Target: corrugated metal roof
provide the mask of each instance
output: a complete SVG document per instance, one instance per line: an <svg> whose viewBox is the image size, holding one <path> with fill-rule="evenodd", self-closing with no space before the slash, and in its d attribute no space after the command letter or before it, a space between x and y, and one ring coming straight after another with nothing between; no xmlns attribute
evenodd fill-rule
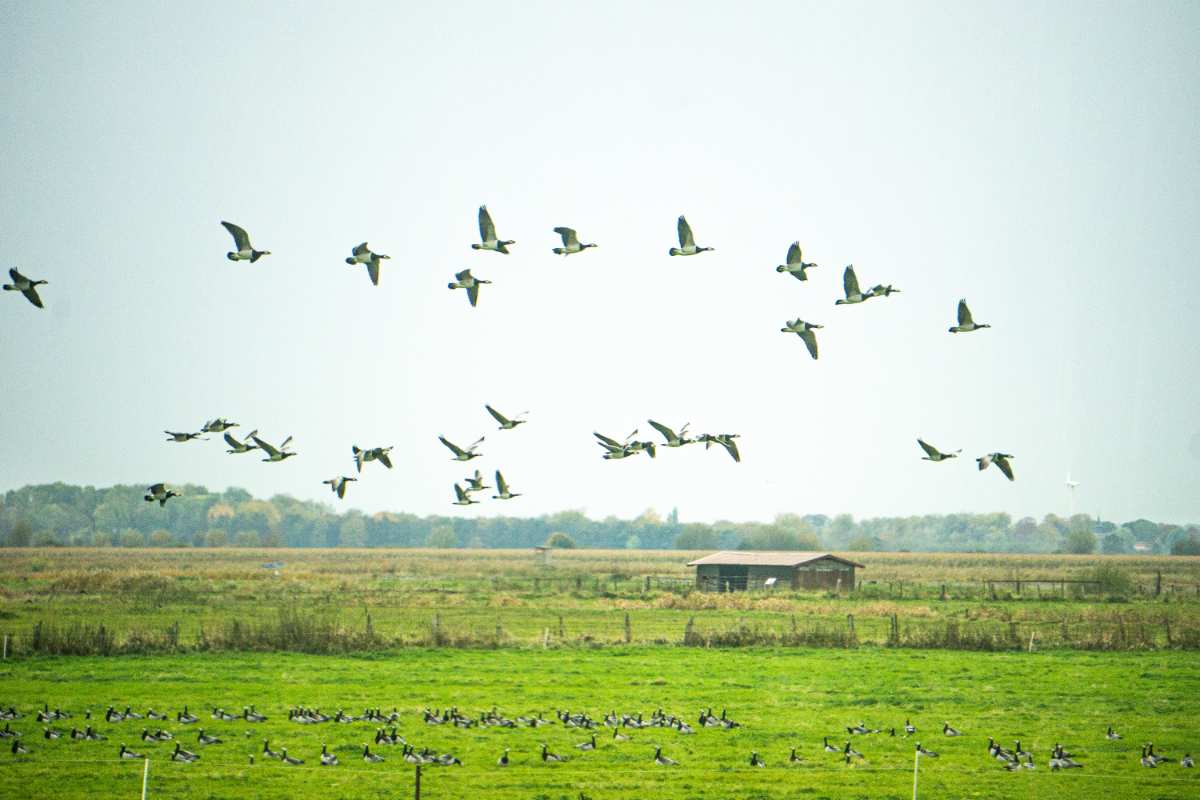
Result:
<svg viewBox="0 0 1200 800"><path fill-rule="evenodd" d="M723 551L689 562L686 566L711 565L747 565L796 567L814 561L826 558L860 568L866 568L863 565L827 552L803 551Z"/></svg>

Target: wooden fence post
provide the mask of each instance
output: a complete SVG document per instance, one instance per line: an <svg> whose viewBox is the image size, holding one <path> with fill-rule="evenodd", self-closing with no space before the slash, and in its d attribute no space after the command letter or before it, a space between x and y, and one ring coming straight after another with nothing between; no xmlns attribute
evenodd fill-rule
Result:
<svg viewBox="0 0 1200 800"><path fill-rule="evenodd" d="M415 769L414 796L415 800L420 800L420 790L421 764L416 764Z"/></svg>
<svg viewBox="0 0 1200 800"><path fill-rule="evenodd" d="M632 638L631 627L631 621L629 613L626 612L624 620L624 640L626 644L630 643Z"/></svg>
<svg viewBox="0 0 1200 800"><path fill-rule="evenodd" d="M848 632L848 639L851 646L856 642L856 636L854 618L853 614L847 614Z"/></svg>
<svg viewBox="0 0 1200 800"><path fill-rule="evenodd" d="M564 638L565 634L564 629L564 620L561 614L558 617L558 635L560 639Z"/></svg>
<svg viewBox="0 0 1200 800"><path fill-rule="evenodd" d="M1154 595L1156 597L1160 596L1162 587L1162 575L1161 571L1157 571L1156 574Z"/></svg>

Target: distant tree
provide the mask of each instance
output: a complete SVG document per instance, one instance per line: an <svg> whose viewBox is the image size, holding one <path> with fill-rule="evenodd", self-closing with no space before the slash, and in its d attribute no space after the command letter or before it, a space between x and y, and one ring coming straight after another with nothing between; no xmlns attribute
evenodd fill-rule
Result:
<svg viewBox="0 0 1200 800"><path fill-rule="evenodd" d="M640 538L635 534L628 536L625 542L624 547L631 550L640 548L641 544Z"/></svg>
<svg viewBox="0 0 1200 800"><path fill-rule="evenodd" d="M459 540L452 527L444 525L441 525L430 531L425 543L427 547L447 549L452 548L457 548L459 545Z"/></svg>
<svg viewBox="0 0 1200 800"><path fill-rule="evenodd" d="M367 542L367 520L359 513L348 513L340 525L339 547L364 547ZM457 541L452 546L457 546Z"/></svg>
<svg viewBox="0 0 1200 800"><path fill-rule="evenodd" d="M679 513L677 507L673 507L671 511L668 516L667 521L668 524L674 526L679 524Z"/></svg>
<svg viewBox="0 0 1200 800"><path fill-rule="evenodd" d="M482 549L486 547L481 536L477 534L469 540L466 546L471 549Z"/></svg>
<svg viewBox="0 0 1200 800"><path fill-rule="evenodd" d="M1101 540L1101 551L1106 554L1116 555L1117 554L1124 554L1132 552L1134 541L1133 536L1129 531L1122 529L1115 529L1114 525L1114 530L1103 536Z"/></svg>
<svg viewBox="0 0 1200 800"><path fill-rule="evenodd" d="M877 541L874 537L865 535L858 535L851 540L847 546L850 551L873 551L877 549Z"/></svg>
<svg viewBox="0 0 1200 800"><path fill-rule="evenodd" d="M680 550L710 550L718 548L718 536L709 526L696 523L687 523L675 537L673 543L674 548Z"/></svg>
<svg viewBox="0 0 1200 800"><path fill-rule="evenodd" d="M240 530L235 534L233 542L235 547L251 548L260 546L261 542L260 533L255 530Z"/></svg>
<svg viewBox="0 0 1200 800"><path fill-rule="evenodd" d="M37 547L54 547L60 544L54 533L48 530L39 530L33 535L32 546Z"/></svg>
<svg viewBox="0 0 1200 800"><path fill-rule="evenodd" d="M1189 533L1186 537L1177 539L1172 545L1171 550L1171 555L1182 556L1196 556L1200 555L1200 535L1193 533Z"/></svg>
<svg viewBox="0 0 1200 800"><path fill-rule="evenodd" d="M97 531L92 534L91 543L93 547L109 547L113 545L113 535L106 531Z"/></svg>
<svg viewBox="0 0 1200 800"><path fill-rule="evenodd" d="M283 538L281 534L278 530L273 530L264 534L260 534L260 547L275 548L283 546Z"/></svg>
<svg viewBox="0 0 1200 800"><path fill-rule="evenodd" d="M208 531L205 537L205 546L212 548L225 547L228 542L228 535L225 531L217 529L213 529Z"/></svg>
<svg viewBox="0 0 1200 800"><path fill-rule="evenodd" d="M146 535L140 531L130 528L121 532L119 539L121 547L131 548L144 547L146 544Z"/></svg>
<svg viewBox="0 0 1200 800"><path fill-rule="evenodd" d="M153 547L167 547L172 546L174 540L171 534L165 530L159 529L152 532L149 537L149 544Z"/></svg>
<svg viewBox="0 0 1200 800"><path fill-rule="evenodd" d="M1092 523L1092 532L1098 534L1108 534L1118 529L1114 523L1108 521L1104 521L1097 519Z"/></svg>
<svg viewBox="0 0 1200 800"><path fill-rule="evenodd" d="M28 521L24 519L19 519L13 526L9 532L6 544L10 547L29 547L32 541L33 531L32 527Z"/></svg>
<svg viewBox="0 0 1200 800"><path fill-rule="evenodd" d="M1090 554L1095 551L1097 542L1096 536L1089 530L1074 530L1067 534L1064 544L1064 548L1068 553L1077 554Z"/></svg>
<svg viewBox="0 0 1200 800"><path fill-rule="evenodd" d="M553 548L568 549L572 549L576 548L576 543L574 539L566 533L560 532L554 532L546 539L545 546Z"/></svg>
<svg viewBox="0 0 1200 800"><path fill-rule="evenodd" d="M744 550L787 551L815 550L819 548L819 543L812 532L800 533L772 525L762 525L746 526L737 548Z"/></svg>

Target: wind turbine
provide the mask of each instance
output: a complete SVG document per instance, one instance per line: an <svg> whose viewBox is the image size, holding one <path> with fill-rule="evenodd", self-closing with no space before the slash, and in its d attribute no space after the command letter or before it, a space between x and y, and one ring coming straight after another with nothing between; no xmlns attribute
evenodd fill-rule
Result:
<svg viewBox="0 0 1200 800"><path fill-rule="evenodd" d="M1069 491L1070 501L1070 512L1069 517L1073 517L1075 512L1075 491L1080 484L1076 481L1072 480L1069 472L1068 471L1066 478L1065 484Z"/></svg>

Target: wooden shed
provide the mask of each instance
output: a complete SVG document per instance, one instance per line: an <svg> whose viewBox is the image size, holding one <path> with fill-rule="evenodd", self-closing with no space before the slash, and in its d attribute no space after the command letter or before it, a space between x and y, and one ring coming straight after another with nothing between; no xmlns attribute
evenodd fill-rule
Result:
<svg viewBox="0 0 1200 800"><path fill-rule="evenodd" d="M720 592L770 588L803 589L851 589L855 584L855 569L865 566L830 553L791 551L723 551L689 562L688 566L696 566L696 585L699 590Z"/></svg>

